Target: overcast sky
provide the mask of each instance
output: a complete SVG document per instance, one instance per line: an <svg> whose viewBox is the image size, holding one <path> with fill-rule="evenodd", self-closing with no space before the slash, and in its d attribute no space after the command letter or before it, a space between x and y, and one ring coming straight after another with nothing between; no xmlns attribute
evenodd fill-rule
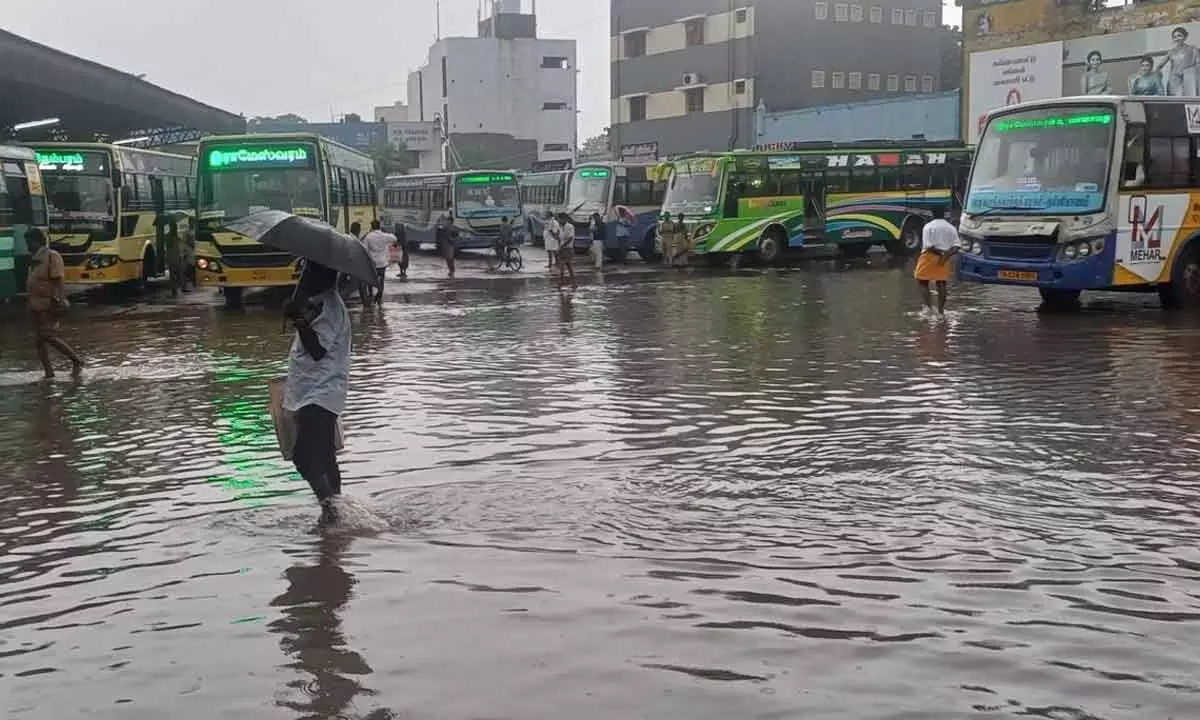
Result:
<svg viewBox="0 0 1200 720"><path fill-rule="evenodd" d="M148 81L224 109L249 116L296 112L316 122L352 111L369 117L373 108L405 97L408 72L422 64L435 34L435 0L201 0L193 3L174 0L5 0L0 27L50 46L135 74L145 73ZM579 46L581 139L596 134L609 123L609 4L603 0L536 0L541 36L577 39ZM441 0L442 36L475 36L477 0ZM956 25L959 11L947 7L946 20Z"/></svg>

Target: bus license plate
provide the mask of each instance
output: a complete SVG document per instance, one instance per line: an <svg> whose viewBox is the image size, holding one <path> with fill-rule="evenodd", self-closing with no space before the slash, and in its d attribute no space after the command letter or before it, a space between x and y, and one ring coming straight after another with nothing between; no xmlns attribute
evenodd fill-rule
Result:
<svg viewBox="0 0 1200 720"><path fill-rule="evenodd" d="M1031 271L1001 270L997 272L999 279L1029 282L1035 282L1039 279L1037 272Z"/></svg>
<svg viewBox="0 0 1200 720"><path fill-rule="evenodd" d="M262 271L251 271L251 279L258 281L267 281L267 273Z"/></svg>

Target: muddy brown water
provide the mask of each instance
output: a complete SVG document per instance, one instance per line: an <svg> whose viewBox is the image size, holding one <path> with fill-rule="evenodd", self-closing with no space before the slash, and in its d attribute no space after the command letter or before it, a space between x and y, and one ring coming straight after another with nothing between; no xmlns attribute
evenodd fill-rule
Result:
<svg viewBox="0 0 1200 720"><path fill-rule="evenodd" d="M1200 551L1197 547L1200 322L1159 312L1150 299L1105 298L1076 315L1040 315L1027 293L959 286L947 323L918 319L909 271L885 267L835 270L822 266L788 271L645 273L588 282L564 296L541 280L482 277L391 284L383 311L354 313L356 350L346 424L347 527L319 535L308 490L273 448L264 381L282 370L288 339L269 309L229 313L202 304L80 308L66 330L92 363L83 382L39 383L20 323L0 325L0 709L4 718L806 718L1187 718L1200 716Z"/></svg>

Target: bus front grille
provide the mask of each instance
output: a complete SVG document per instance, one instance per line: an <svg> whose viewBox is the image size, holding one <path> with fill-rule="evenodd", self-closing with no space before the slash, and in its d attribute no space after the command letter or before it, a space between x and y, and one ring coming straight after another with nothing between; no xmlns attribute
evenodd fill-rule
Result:
<svg viewBox="0 0 1200 720"><path fill-rule="evenodd" d="M294 256L286 253L272 252L268 253L242 254L233 254L223 253L219 258L227 267L236 268L285 267L295 260Z"/></svg>
<svg viewBox="0 0 1200 720"><path fill-rule="evenodd" d="M994 259L1026 261L1044 261L1051 260L1056 256L1057 244L1056 239L1034 236L997 239L993 238L987 242L987 257Z"/></svg>

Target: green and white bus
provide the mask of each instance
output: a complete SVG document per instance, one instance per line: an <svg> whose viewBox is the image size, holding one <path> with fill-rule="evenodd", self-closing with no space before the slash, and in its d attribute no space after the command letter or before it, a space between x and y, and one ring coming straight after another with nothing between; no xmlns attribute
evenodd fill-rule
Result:
<svg viewBox="0 0 1200 720"><path fill-rule="evenodd" d="M749 256L768 264L780 261L789 251L812 246L834 246L847 256L863 256L872 246L881 245L898 257L919 250L922 228L936 205L945 208L949 216L957 216L970 168L972 149L960 144L882 141L835 145L827 143L785 144L749 151L689 155L664 163L658 170L669 177L663 211L675 219L682 213L692 253L718 261Z"/></svg>

